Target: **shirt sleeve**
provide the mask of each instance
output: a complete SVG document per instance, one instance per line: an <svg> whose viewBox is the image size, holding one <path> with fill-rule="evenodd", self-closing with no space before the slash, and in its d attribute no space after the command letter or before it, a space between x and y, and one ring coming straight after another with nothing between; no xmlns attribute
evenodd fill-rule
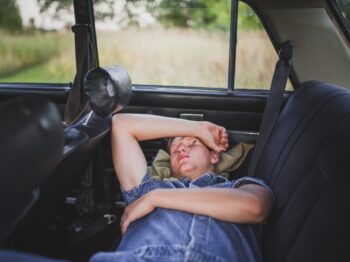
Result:
<svg viewBox="0 0 350 262"><path fill-rule="evenodd" d="M232 187L234 188L238 188L243 185L248 184L256 184L261 186L268 190L271 194L273 201L274 204L275 202L275 196L273 192L270 187L266 184L266 182L259 178L253 177L249 177L245 176L247 177L243 177L236 180L232 181Z"/></svg>
<svg viewBox="0 0 350 262"><path fill-rule="evenodd" d="M121 186L121 191L125 202L127 206L142 196L155 189L159 183L159 182L154 180L152 176L150 174L146 174L143 179L141 183L137 186L127 191L125 191Z"/></svg>

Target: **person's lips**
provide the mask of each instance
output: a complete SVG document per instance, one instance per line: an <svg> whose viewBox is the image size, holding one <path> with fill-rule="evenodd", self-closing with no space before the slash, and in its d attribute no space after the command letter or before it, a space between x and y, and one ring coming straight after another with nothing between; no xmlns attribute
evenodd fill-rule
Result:
<svg viewBox="0 0 350 262"><path fill-rule="evenodd" d="M189 156L184 154L183 155L179 155L178 158L178 162L180 162L182 160L189 158Z"/></svg>

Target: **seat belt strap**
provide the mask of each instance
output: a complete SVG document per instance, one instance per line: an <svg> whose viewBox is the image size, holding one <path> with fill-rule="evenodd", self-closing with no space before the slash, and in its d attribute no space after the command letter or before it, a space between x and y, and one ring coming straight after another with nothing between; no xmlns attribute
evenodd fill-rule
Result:
<svg viewBox="0 0 350 262"><path fill-rule="evenodd" d="M290 41L286 41L288 42L283 43L279 51L279 59L276 65L274 73L268 98L266 103L264 112L263 117L260 128L260 132L253 154L251 162L249 168L248 172L248 176L255 176L257 166L271 133L279 114L283 100L284 92L291 68L292 62L293 50L294 44Z"/></svg>
<svg viewBox="0 0 350 262"><path fill-rule="evenodd" d="M82 87L83 83L84 77L87 71L93 67L93 59L91 59L91 53L90 26L85 24L75 24L72 29L75 35L75 39L76 45L75 49L76 51L76 61L77 63L76 68L77 70L71 90L68 96L65 113L65 121L66 125L71 125L76 122L77 119L87 111L87 106L88 104Z"/></svg>

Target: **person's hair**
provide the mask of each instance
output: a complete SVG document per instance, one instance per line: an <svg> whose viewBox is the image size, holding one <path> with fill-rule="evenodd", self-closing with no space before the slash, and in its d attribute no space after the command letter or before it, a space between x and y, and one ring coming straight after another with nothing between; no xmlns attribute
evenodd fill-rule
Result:
<svg viewBox="0 0 350 262"><path fill-rule="evenodd" d="M168 137L170 138L165 138L165 142L166 146L165 145L166 151L170 154L171 154L171 150L169 149L171 149L171 145L175 137Z"/></svg>

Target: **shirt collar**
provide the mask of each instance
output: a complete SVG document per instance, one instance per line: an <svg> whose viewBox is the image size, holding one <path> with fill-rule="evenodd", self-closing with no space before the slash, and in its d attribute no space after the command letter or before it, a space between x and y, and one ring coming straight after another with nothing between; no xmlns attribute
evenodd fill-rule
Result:
<svg viewBox="0 0 350 262"><path fill-rule="evenodd" d="M208 172L198 177L192 181L186 177L182 177L181 176L180 181L185 184L186 187L204 187L213 185L218 183L222 183L227 181L227 179L221 176L219 176L212 172Z"/></svg>

